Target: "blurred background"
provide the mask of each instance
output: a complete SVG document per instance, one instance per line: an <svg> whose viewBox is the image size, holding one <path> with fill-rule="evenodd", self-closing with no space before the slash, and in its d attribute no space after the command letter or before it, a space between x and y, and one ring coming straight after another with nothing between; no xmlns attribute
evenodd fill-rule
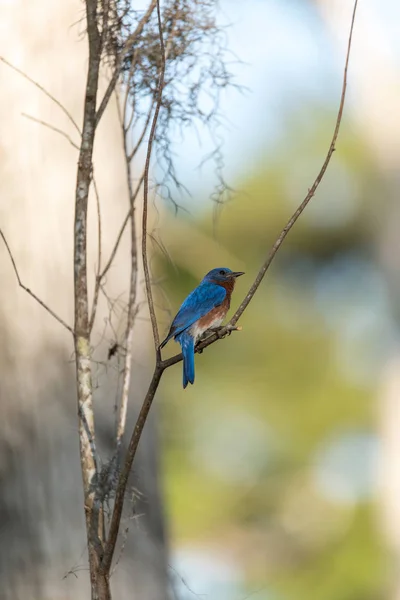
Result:
<svg viewBox="0 0 400 600"><path fill-rule="evenodd" d="M290 234L256 296L241 319L243 330L196 357L196 385L182 392L179 366L167 371L161 400L164 480L173 552L177 569L188 585L179 588L185 599L199 593L210 599L353 600L400 597L398 586L400 519L398 446L400 385L399 356L399 179L400 4L390 0L378 3L368 0L359 2L350 65L348 95L339 142L326 176L310 206ZM233 308L239 304L277 235L314 180L326 155L336 119L353 3L347 0L230 2L221 2L222 19L233 24L227 31L229 47L244 63L231 65L238 83L248 87L242 93L230 89L221 100L225 121L216 133L223 141L225 176L234 191L221 208L211 201L216 178L212 164L195 169L212 145L206 136L181 140L179 152L181 174L194 196L180 200L185 209L176 216L166 206L159 229L170 258L159 256L159 271L172 313L207 270L220 265L247 272L238 282Z"/></svg>
<svg viewBox="0 0 400 600"><path fill-rule="evenodd" d="M118 571L120 599L132 590L145 600L205 598L209 600L351 600L400 599L400 409L400 271L400 207L398 199L400 140L400 4L395 0L359 0L350 64L347 102L336 152L315 198L290 234L240 323L244 329L196 356L196 385L182 391L180 364L166 371L135 471L135 499L129 538ZM159 326L163 334L185 296L211 268L221 265L246 272L235 289L233 308L241 301L277 235L312 184L324 160L335 126L353 4L348 0L220 0L220 18L232 56L231 70L242 89L227 88L220 98L221 124L212 131L186 132L173 140L177 172L192 195L173 193L177 205L156 197L153 270L157 276ZM70 341L54 322L18 290L6 253L2 250L1 350L0 573L5 599L87 598L85 552L76 428L75 395ZM72 296L63 290L71 285L72 207L76 153L60 136L20 117L24 111L57 123L62 119L51 102L1 64L4 93L0 103L3 195L0 216L26 283L71 322ZM71 0L61 8L44 0L36 8L23 0L1 3L2 54L65 101L74 115L81 118L86 52L73 25L82 15L82 5ZM111 243L125 210L121 195L126 193L114 108L101 127L103 138L96 155L100 190L114 200L108 216ZM132 394L135 408L143 397L153 358L146 313L138 322L135 368L138 384ZM109 417L112 404L103 370L99 376L99 437L104 449L110 447ZM233 191L216 204L215 193L222 170ZM199 165L218 145L224 159ZM98 332L99 353L105 355L113 337L104 340ZM116 294L126 280L118 270L114 272ZM164 356L178 350L171 341Z"/></svg>

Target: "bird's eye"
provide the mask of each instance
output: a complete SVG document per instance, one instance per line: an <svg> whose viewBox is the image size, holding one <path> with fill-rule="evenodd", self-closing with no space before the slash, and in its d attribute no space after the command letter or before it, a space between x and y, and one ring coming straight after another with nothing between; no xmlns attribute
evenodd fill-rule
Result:
<svg viewBox="0 0 400 600"><path fill-rule="evenodd" d="M221 275L225 275L226 273L226 271L224 270L220 270L219 273Z"/></svg>

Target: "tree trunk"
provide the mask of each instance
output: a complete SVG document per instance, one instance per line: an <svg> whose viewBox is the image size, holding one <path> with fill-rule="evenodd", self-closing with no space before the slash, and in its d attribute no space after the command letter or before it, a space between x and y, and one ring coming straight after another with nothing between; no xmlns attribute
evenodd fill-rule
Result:
<svg viewBox="0 0 400 600"><path fill-rule="evenodd" d="M4 516L0 549L1 600L49 600L61 596L67 600L87 600L90 596L82 487L78 447L75 369L72 363L74 353L72 336L18 286L6 253L0 250L0 269L5 292L0 305L0 420L0 512ZM72 326L74 313L71 263L73 254L73 202L78 154L65 137L47 127L22 117L24 112L63 130L79 146L79 135L60 107L19 73L0 62L4 92L0 98L2 141L0 171L4 194L0 203L1 222L24 282ZM83 99L87 66L87 43L81 39L82 3L77 0L57 4L49 0L43 0L38 6L28 2L11 4L2 12L4 29L0 44L0 54L38 82L64 105L77 123L82 123ZM119 544L116 557L119 562L110 583L115 598L137 597L143 600L167 600L167 555L162 504L159 486L155 414L152 410L132 475L132 486L141 492L134 509L129 497L123 519L123 531L130 526L122 556ZM102 118L95 150L96 181L100 190L103 219L107 226L103 233L104 253L109 254L129 205L119 120L115 105L112 101ZM113 453L115 443L113 408L116 381L109 378L98 386L97 373L93 368L97 437L95 442L103 459ZM148 384L147 340L151 340L147 324L139 320L135 325L132 357L140 356L140 366L133 363L134 392L130 395L127 432L132 431L135 408L143 398ZM117 297L129 280L129 239L121 241L121 254L108 278L112 296ZM97 253L96 221L90 198L88 214L89 243L87 260L90 299ZM98 356L106 362L110 336L100 343L108 308L100 304L98 321L93 331ZM100 580L96 584L97 593L107 597L109 582ZM79 370L85 375L85 356L81 356ZM144 295L139 285L138 302L143 302ZM110 361L110 367L117 367L115 356ZM44 30L51 31L51 36L43 35ZM118 370L109 368L108 376Z"/></svg>

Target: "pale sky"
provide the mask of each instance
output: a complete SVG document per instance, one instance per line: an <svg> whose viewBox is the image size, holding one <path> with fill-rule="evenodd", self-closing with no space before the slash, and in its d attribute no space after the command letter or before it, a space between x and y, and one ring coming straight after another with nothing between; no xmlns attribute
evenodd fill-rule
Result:
<svg viewBox="0 0 400 600"><path fill-rule="evenodd" d="M310 99L337 108L340 96L343 67L346 47L341 47L326 28L318 13L311 4L301 0L221 0L221 22L232 24L228 32L230 48L244 63L233 67L237 82L251 91L241 94L233 89L224 95L221 106L224 116L231 122L227 129L221 132L225 141L224 152L227 176L233 183L273 150L274 144L282 131L284 113ZM357 52L357 41L368 34L368 24L372 23L379 36L378 42L382 51L382 38L386 43L385 50L388 61L400 66L400 3L396 0L359 0L359 4L353 48L354 53L352 68L357 70L357 61L362 60L362 52ZM179 169L185 182L198 199L197 190L201 189L205 200L212 189L213 178L211 165L200 173L195 169L203 156L211 151L212 147L209 136L204 134L201 149L195 135L187 135L183 143L179 143ZM350 70L350 91L346 107L348 115L354 108L351 104L351 74ZM193 201L188 200L188 205L192 211L196 208ZM351 0L341 0L347 12L347 2L352 6Z"/></svg>

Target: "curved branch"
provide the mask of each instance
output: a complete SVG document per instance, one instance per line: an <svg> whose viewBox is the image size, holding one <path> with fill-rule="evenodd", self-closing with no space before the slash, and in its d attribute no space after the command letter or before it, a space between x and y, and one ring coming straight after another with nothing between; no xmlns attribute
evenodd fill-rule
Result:
<svg viewBox="0 0 400 600"><path fill-rule="evenodd" d="M201 351L222 337L229 335L232 331L237 330L236 324L253 297L281 245L289 232L314 195L326 171L335 148L342 118L347 85L347 74L352 41L352 37L358 0L355 0L347 50L340 104L333 135L326 158L318 175L303 201L284 227L271 249L252 286L228 324L197 345L196 352ZM114 509L111 522L109 536L100 568L100 572L104 574L109 572L117 538L127 482L145 424L163 373L166 369L182 360L182 354L178 354L166 360L161 360L160 352L157 348L157 359L152 378L135 426L133 430L125 460L117 486ZM158 337L157 324L152 321L155 341ZM146 287L150 286L150 281L147 274ZM149 303L151 307L152 298L150 289ZM152 130L156 127L154 120ZM158 98L161 99L161 90ZM148 155L148 160L151 150L151 146ZM159 12L159 5L157 1L157 7ZM148 221L144 220L145 226Z"/></svg>
<svg viewBox="0 0 400 600"><path fill-rule="evenodd" d="M355 0L352 16L345 63L341 96L335 127L332 139L324 162L312 186L309 190L305 198L291 217L279 235L272 247L254 282L230 321L230 325L234 326L237 322L249 304L253 297L272 262L275 256L289 232L305 209L314 195L324 176L334 151L340 128L345 101L347 86L347 77L354 25L358 1L359 0Z"/></svg>
<svg viewBox="0 0 400 600"><path fill-rule="evenodd" d="M144 173L144 190L142 224L142 253L146 290L156 350L156 366L133 433L131 437L126 456L118 481L108 537L99 570L100 574L104 576L109 574L117 540L124 501L125 492L131 468L146 420L155 394L158 388L164 369L161 363L161 354L159 348L159 337L147 258L147 224L148 190L149 169L152 149L162 97L165 69L165 53L159 0L157 0L157 11L161 58L161 68L158 85L157 101L149 138Z"/></svg>
<svg viewBox="0 0 400 600"><path fill-rule="evenodd" d="M352 16L347 48L340 102L334 130L330 145L324 162L313 184L304 199L285 225L269 252L267 257L248 292L227 325L221 329L218 334L215 333L201 343L196 348L196 352L201 351L234 330L237 323L254 296L259 286L271 264L276 254L290 231L313 197L324 176L334 151L340 128L346 96L348 67L350 57L353 33L358 0L355 0ZM166 368L182 360L182 354L178 354L163 362Z"/></svg>
<svg viewBox="0 0 400 600"><path fill-rule="evenodd" d="M154 340L157 362L161 360L161 355L159 347L160 342L152 292L148 262L147 251L147 228L148 206L149 170L152 150L161 103L163 90L166 64L165 59L165 51L163 37L159 0L157 0L157 11L161 57L161 67L158 85L156 106L151 127L147 149L144 174L144 188L143 201L142 224L142 256L144 272L146 291Z"/></svg>

